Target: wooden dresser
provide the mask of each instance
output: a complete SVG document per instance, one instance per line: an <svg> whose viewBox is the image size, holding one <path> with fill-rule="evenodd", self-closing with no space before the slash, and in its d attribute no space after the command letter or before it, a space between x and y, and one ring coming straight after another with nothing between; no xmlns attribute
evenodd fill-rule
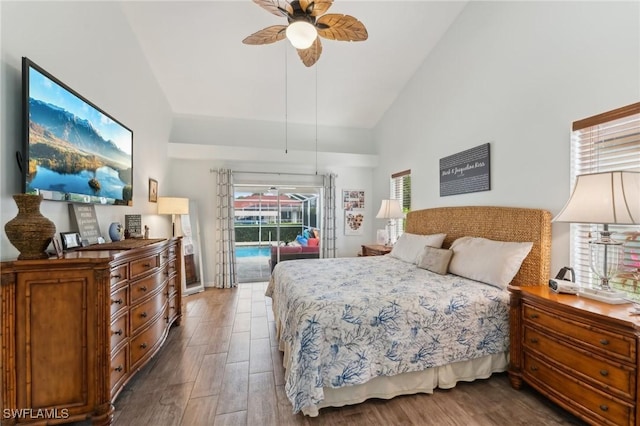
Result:
<svg viewBox="0 0 640 426"><path fill-rule="evenodd" d="M168 240L138 240L107 244L65 254L63 259L1 262L1 318L2 346L0 372L1 382L1 425L28 423L50 424L90 419L96 425L110 424L113 416L113 402L124 385L162 347L172 323L179 324L181 316L181 238Z"/></svg>
<svg viewBox="0 0 640 426"><path fill-rule="evenodd" d="M511 341L509 374L512 386L518 390L524 381L553 401L587 422L596 425L636 425L640 420L638 410L639 386L638 353L638 339L640 335L640 318L629 314L631 304L611 305L573 295L555 294L545 286L530 287L510 287L510 335Z"/></svg>

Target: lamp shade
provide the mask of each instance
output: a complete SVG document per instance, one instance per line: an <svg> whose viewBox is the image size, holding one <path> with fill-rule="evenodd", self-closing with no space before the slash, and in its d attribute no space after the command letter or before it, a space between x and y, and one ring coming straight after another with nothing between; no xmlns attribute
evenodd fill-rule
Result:
<svg viewBox="0 0 640 426"><path fill-rule="evenodd" d="M382 219L394 219L403 218L404 216L402 209L400 205L399 200L393 199L386 200L382 200L380 208L375 218Z"/></svg>
<svg viewBox="0 0 640 426"><path fill-rule="evenodd" d="M286 32L286 36L294 47L298 49L307 49L312 45L317 37L317 29L310 23L303 20L299 20L293 22L287 26Z"/></svg>
<svg viewBox="0 0 640 426"><path fill-rule="evenodd" d="M158 207L157 214L174 214L176 215L187 214L189 213L189 198L167 197L159 197L157 207Z"/></svg>
<svg viewBox="0 0 640 426"><path fill-rule="evenodd" d="M589 223L600 224L640 224L640 172L615 171L598 173L579 175L570 198L561 211L553 220L557 222Z"/></svg>

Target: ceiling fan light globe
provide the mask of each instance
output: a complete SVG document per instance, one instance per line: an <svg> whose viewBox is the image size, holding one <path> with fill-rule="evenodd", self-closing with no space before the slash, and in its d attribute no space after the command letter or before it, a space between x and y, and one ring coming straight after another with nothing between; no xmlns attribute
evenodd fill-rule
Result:
<svg viewBox="0 0 640 426"><path fill-rule="evenodd" d="M313 25L305 21L295 21L288 25L286 32L286 36L294 47L298 49L306 49L312 46L317 37L317 30Z"/></svg>

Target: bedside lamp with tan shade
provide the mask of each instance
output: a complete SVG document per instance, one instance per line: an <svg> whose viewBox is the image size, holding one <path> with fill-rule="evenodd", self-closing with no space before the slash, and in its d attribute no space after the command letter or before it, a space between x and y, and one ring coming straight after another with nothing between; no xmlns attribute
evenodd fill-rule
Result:
<svg viewBox="0 0 640 426"><path fill-rule="evenodd" d="M175 219L176 215L181 215L189 213L189 198L169 197L158 197L158 205L157 214L172 214L172 236L175 236Z"/></svg>
<svg viewBox="0 0 640 426"><path fill-rule="evenodd" d="M611 233L608 228L609 224L634 225L640 224L640 172L620 171L606 172L578 175L570 198L562 210L552 221L557 222L564 222L594 224L602 224L603 228L599 233L599 238L589 242L591 270L600 278L600 287L595 289L582 288L580 295L611 303L623 303L626 294L611 289L609 282L618 271L623 253L622 243L611 238Z"/></svg>

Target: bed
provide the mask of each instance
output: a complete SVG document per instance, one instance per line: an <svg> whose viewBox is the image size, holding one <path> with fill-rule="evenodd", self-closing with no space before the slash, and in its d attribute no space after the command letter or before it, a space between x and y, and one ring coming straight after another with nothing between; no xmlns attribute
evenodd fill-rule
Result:
<svg viewBox="0 0 640 426"><path fill-rule="evenodd" d="M370 398L391 398L401 394L432 393L435 388L452 388L459 381L471 381L507 370L509 345L509 295L505 285L538 285L548 280L551 237L550 212L537 209L480 206L476 207L448 207L420 210L408 213L405 236L423 242L441 234L441 249L428 247L416 261L421 267L400 256L400 241L394 248L395 256L300 260L279 263L274 270L266 294L271 297L280 349L283 353L285 372L285 391L295 411L316 417L322 407L355 404ZM527 245L515 268L500 285L490 285L470 278L464 269L475 262L465 260L464 248L463 241L519 246ZM448 267L463 275L437 273L421 264L433 252L453 254Z"/></svg>

